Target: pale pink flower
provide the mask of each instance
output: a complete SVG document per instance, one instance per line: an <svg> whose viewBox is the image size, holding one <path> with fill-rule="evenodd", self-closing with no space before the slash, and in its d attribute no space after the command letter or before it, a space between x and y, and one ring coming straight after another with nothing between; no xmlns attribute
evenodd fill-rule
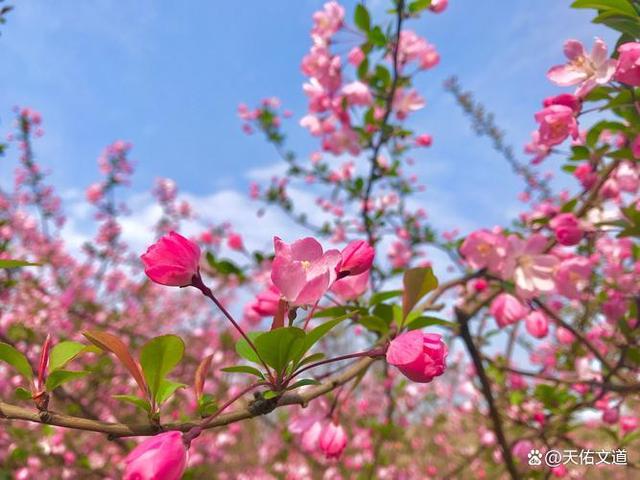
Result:
<svg viewBox="0 0 640 480"><path fill-rule="evenodd" d="M409 264L411 257L411 250L405 242L399 240L394 242L393 242L389 248L388 255L390 261L393 268L402 268Z"/></svg>
<svg viewBox="0 0 640 480"><path fill-rule="evenodd" d="M505 237L501 234L482 229L473 232L466 237L460 248L460 252L471 267L477 269L486 268L494 273L499 272L502 268L508 249L508 243Z"/></svg>
<svg viewBox="0 0 640 480"><path fill-rule="evenodd" d="M351 275L335 281L331 288L331 292L333 292L344 301L355 300L367 291L369 284L370 273L368 270L356 275Z"/></svg>
<svg viewBox="0 0 640 480"><path fill-rule="evenodd" d="M313 15L313 20L314 24L312 30L312 36L327 39L338 31L343 26L345 12L344 8L336 1L331 1L324 4L323 10L315 12Z"/></svg>
<svg viewBox="0 0 640 480"><path fill-rule="evenodd" d="M349 104L365 106L372 104L373 98L368 86L364 83L360 81L355 81L344 85L341 91Z"/></svg>
<svg viewBox="0 0 640 480"><path fill-rule="evenodd" d="M274 284L280 291L285 299L293 306L313 305L320 299L333 283L337 276L336 270L342 260L339 250L330 250L324 253L322 247L318 241L310 237L295 241L291 244L287 244L277 237L274 238L275 256L272 266L271 278Z"/></svg>
<svg viewBox="0 0 640 480"><path fill-rule="evenodd" d="M562 213L552 218L549 225L554 231L556 238L561 245L570 246L578 244L581 240L583 236L583 229L580 221L573 213Z"/></svg>
<svg viewBox="0 0 640 480"><path fill-rule="evenodd" d="M397 118L401 120L406 119L409 113L417 111L425 107L425 102L415 89L410 90L407 92L402 89L398 89L394 97L393 104L393 108L396 113Z"/></svg>
<svg viewBox="0 0 640 480"><path fill-rule="evenodd" d="M513 278L520 295L526 299L542 293L551 293L555 287L554 274L559 260L553 255L543 253L548 242L543 235L534 234L525 241L514 234L509 237L509 248L502 272L503 278Z"/></svg>
<svg viewBox="0 0 640 480"><path fill-rule="evenodd" d="M607 46L600 38L596 37L590 55L586 52L582 43L576 40L568 40L564 46L564 53L568 60L567 64L554 66L548 71L547 76L551 81L560 86L579 85L575 93L578 97L583 97L596 86L608 83L613 77L616 70L616 60L608 58Z"/></svg>
<svg viewBox="0 0 640 480"><path fill-rule="evenodd" d="M360 47L353 47L349 52L347 56L348 62L357 68L361 64L365 57L364 53Z"/></svg>
<svg viewBox="0 0 640 480"><path fill-rule="evenodd" d="M101 200L103 196L103 186L99 183L94 183L87 188L86 193L86 198L90 203L95 204Z"/></svg>
<svg viewBox="0 0 640 480"><path fill-rule="evenodd" d="M571 299L580 299L583 291L588 287L590 278L593 271L593 267L589 259L577 256L562 261L558 266L555 275L557 290L561 295Z"/></svg>

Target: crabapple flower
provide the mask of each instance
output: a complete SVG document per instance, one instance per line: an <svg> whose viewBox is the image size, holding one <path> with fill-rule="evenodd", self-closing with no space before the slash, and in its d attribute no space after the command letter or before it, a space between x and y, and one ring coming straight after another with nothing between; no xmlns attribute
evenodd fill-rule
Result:
<svg viewBox="0 0 640 480"><path fill-rule="evenodd" d="M345 448L347 443L347 436L342 426L334 424L333 422L327 422L321 432L319 438L318 446L327 459L333 458L337 458L341 455Z"/></svg>
<svg viewBox="0 0 640 480"><path fill-rule="evenodd" d="M549 225L554 231L556 238L560 244L567 246L577 245L583 237L583 230L577 217L571 213L564 213L556 216L550 221Z"/></svg>
<svg viewBox="0 0 640 480"><path fill-rule="evenodd" d="M242 237L240 234L234 233L230 233L227 238L227 245L232 249L237 251L241 251L244 250L244 246Z"/></svg>
<svg viewBox="0 0 640 480"><path fill-rule="evenodd" d="M169 234L165 235L147 249L146 253L141 256L146 275L153 281L161 285L182 287L190 285L194 276L198 274L201 251L197 244L172 230Z"/></svg>
<svg viewBox="0 0 640 480"><path fill-rule="evenodd" d="M471 267L477 269L486 268L495 273L501 269L507 252L508 243L504 236L484 229L473 232L466 237L460 248L461 253Z"/></svg>
<svg viewBox="0 0 640 480"><path fill-rule="evenodd" d="M416 146L423 147L429 147L433 144L433 139L431 135L427 134L421 134L417 136L416 135L415 142Z"/></svg>
<svg viewBox="0 0 640 480"><path fill-rule="evenodd" d="M274 237L275 257L272 265L271 280L291 306L300 306L316 304L337 278L336 270L339 266L341 261L341 253L337 250L330 250L323 253L322 247L318 241L310 237L301 239L289 244L285 243L279 237Z"/></svg>
<svg viewBox="0 0 640 480"><path fill-rule="evenodd" d="M446 368L446 358L449 351L440 334L425 333L419 330L413 330L400 335L390 342L386 355L387 362L396 367L410 380L420 383L429 383L436 377L442 375Z"/></svg>
<svg viewBox="0 0 640 480"><path fill-rule="evenodd" d="M615 79L630 86L640 86L640 43L634 42L628 42L618 47L619 56L616 73L615 74Z"/></svg>
<svg viewBox="0 0 640 480"><path fill-rule="evenodd" d="M372 104L373 97L367 85L359 81L354 81L343 86L342 93L345 97L348 103L352 105L360 105L364 106Z"/></svg>
<svg viewBox="0 0 640 480"><path fill-rule="evenodd" d="M491 303L489 310L490 314L495 318L497 323L500 328L516 323L527 315L528 310L517 298L510 294L506 293L501 293Z"/></svg>
<svg viewBox="0 0 640 480"><path fill-rule="evenodd" d="M543 338L547 336L549 328L549 321L545 314L536 310L529 313L525 318L525 324L527 332L536 338Z"/></svg>
<svg viewBox="0 0 640 480"><path fill-rule="evenodd" d="M569 107L576 115L581 111L582 106L582 102L580 98L574 95L565 93L551 97L548 97L543 100L543 107L548 107L552 105L561 105Z"/></svg>
<svg viewBox="0 0 640 480"><path fill-rule="evenodd" d="M268 288L258 293L254 301L248 304L248 308L254 313L260 317L266 317L275 315L277 311L279 302L281 296L279 291L273 284Z"/></svg>
<svg viewBox="0 0 640 480"><path fill-rule="evenodd" d="M588 92L598 85L604 85L612 79L616 70L616 60L608 58L607 46L600 38L596 37L590 55L586 52L582 43L576 40L568 40L564 46L564 53L568 60L567 64L554 66L548 71L547 76L555 85L564 86L578 85L575 95L583 98Z"/></svg>
<svg viewBox="0 0 640 480"><path fill-rule="evenodd" d="M449 0L432 0L429 9L435 13L440 13L444 11L447 8Z"/></svg>
<svg viewBox="0 0 640 480"><path fill-rule="evenodd" d="M342 260L339 271L340 276L353 275L358 275L371 269L375 254L375 249L364 240L357 240L349 243L341 252Z"/></svg>
<svg viewBox="0 0 640 480"><path fill-rule="evenodd" d="M179 480L183 475L187 462L187 450L182 438L182 433L175 431L171 431L156 435L138 445L125 459L124 480Z"/></svg>
<svg viewBox="0 0 640 480"><path fill-rule="evenodd" d="M369 270L357 275L350 275L344 278L339 279L335 281L330 290L335 293L342 301L355 300L366 292L368 288L370 275Z"/></svg>
<svg viewBox="0 0 640 480"><path fill-rule="evenodd" d="M545 249L547 241L543 235L535 234L525 241L515 235L509 236L509 251L502 270L503 278L513 278L516 284L519 293L522 297L529 298L540 293L548 293L554 290L555 286L554 276L558 261L555 256L543 253Z"/></svg>
<svg viewBox="0 0 640 480"><path fill-rule="evenodd" d="M535 120L540 124L539 129L539 141L543 144L550 146L561 144L570 134L576 140L579 135L578 125L573 111L570 107L563 105L550 105L535 114Z"/></svg>
<svg viewBox="0 0 640 480"><path fill-rule="evenodd" d="M88 187L85 193L87 199L90 203L95 204L101 200L103 196L103 186L99 183L94 183Z"/></svg>
<svg viewBox="0 0 640 480"><path fill-rule="evenodd" d="M583 291L588 287L593 270L592 264L589 259L582 257L574 257L562 261L558 267L555 276L557 289L558 293L570 299L580 299Z"/></svg>

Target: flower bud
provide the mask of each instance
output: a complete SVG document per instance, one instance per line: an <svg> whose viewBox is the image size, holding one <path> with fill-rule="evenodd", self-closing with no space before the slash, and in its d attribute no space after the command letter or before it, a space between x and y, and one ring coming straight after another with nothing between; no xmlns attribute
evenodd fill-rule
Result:
<svg viewBox="0 0 640 480"><path fill-rule="evenodd" d="M178 480L182 478L187 462L187 450L182 438L182 433L175 431L171 431L156 435L139 444L125 459L125 465L124 480L153 480L157 479L170 480Z"/></svg>
<svg viewBox="0 0 640 480"><path fill-rule="evenodd" d="M441 340L441 335L425 333L419 330L414 330L402 334L391 341L385 357L388 363L397 367L410 380L421 383L431 382L434 378L443 374L446 368L446 358L448 351L446 344Z"/></svg>
<svg viewBox="0 0 640 480"><path fill-rule="evenodd" d="M201 251L197 244L172 231L161 238L154 244L149 247L146 253L141 256L146 275L153 281L159 284L170 286L187 286L191 284L193 276L198 274Z"/></svg>
<svg viewBox="0 0 640 480"><path fill-rule="evenodd" d="M327 422L319 437L319 447L320 449L327 459L332 458L337 458L341 455L347 444L347 436L342 426L334 424L333 422Z"/></svg>
<svg viewBox="0 0 640 480"><path fill-rule="evenodd" d="M342 258L342 262L340 268L340 272L342 276L351 275L357 275L369 270L371 268L375 255L375 251L365 240L357 240L349 243L341 252Z"/></svg>

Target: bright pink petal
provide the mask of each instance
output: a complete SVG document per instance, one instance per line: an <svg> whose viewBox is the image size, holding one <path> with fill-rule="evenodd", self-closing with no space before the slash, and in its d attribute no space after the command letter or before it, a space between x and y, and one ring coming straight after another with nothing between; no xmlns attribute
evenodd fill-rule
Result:
<svg viewBox="0 0 640 480"><path fill-rule="evenodd" d="M390 344L386 354L387 362L392 365L400 366L410 364L423 354L423 332L419 330L414 330L403 334L394 339Z"/></svg>

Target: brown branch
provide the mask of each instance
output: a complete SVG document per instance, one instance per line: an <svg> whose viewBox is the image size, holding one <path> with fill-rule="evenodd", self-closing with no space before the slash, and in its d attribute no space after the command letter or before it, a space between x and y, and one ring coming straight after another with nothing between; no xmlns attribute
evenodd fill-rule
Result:
<svg viewBox="0 0 640 480"><path fill-rule="evenodd" d="M108 434L111 438L134 436L151 436L158 433L158 427L148 423L138 424L113 423L50 412L40 412L36 410L13 405L0 401L0 417L10 420L20 420L74 429ZM341 373L328 377L327 381L322 384L306 389L301 393L288 393L283 395L276 404L276 408L291 405L300 405L305 406L312 400L346 383L364 372L376 361L372 358L363 358ZM251 411L248 407L220 415L205 427L208 429L222 426L258 416L260 414ZM174 430L186 432L199 425L200 420L194 420L189 422L163 425L161 429L165 431Z"/></svg>

